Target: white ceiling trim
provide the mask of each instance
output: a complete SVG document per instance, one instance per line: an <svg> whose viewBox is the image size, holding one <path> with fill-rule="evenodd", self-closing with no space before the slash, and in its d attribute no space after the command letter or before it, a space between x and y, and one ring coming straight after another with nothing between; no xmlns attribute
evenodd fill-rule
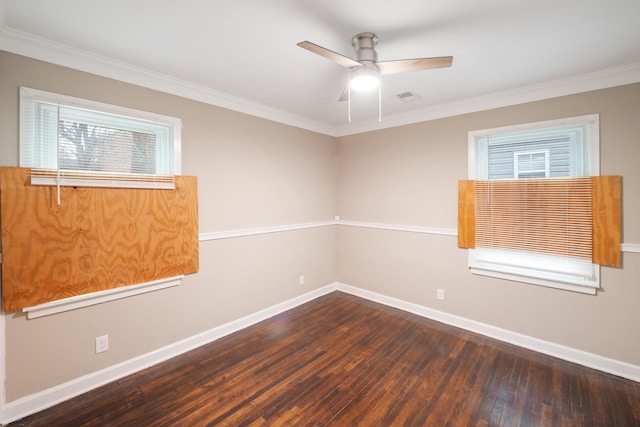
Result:
<svg viewBox="0 0 640 427"><path fill-rule="evenodd" d="M416 123L480 111L509 106L580 93L640 82L640 63L628 65L576 76L570 78L560 79L520 88L462 100L451 103L443 104L399 115L384 117L382 123L374 120L337 128L338 136L360 133Z"/></svg>
<svg viewBox="0 0 640 427"><path fill-rule="evenodd" d="M313 122L297 116L260 104L238 97L233 96L147 69L74 48L10 28L2 25L0 35L0 49L12 53L109 78L220 107L328 135L335 136L335 128L319 122Z"/></svg>
<svg viewBox="0 0 640 427"><path fill-rule="evenodd" d="M163 92L296 127L336 137L349 135L421 122L556 97L627 84L640 82L640 63L610 69L483 96L458 101L398 115L383 117L383 122L369 121L337 127L318 122L310 121L301 117L238 97L233 96L147 69L111 59L19 31L6 26L4 20L4 13L0 9L0 49L13 53Z"/></svg>

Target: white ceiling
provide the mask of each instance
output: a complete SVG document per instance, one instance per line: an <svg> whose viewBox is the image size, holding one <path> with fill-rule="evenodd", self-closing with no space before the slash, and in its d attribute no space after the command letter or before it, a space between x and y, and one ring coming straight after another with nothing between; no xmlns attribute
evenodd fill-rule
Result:
<svg viewBox="0 0 640 427"><path fill-rule="evenodd" d="M0 0L0 49L153 88L327 134L344 135L450 115L640 81L640 1L636 0L192 0ZM364 31L375 32L379 39L377 50L380 60L453 55L453 67L384 76L382 83L382 123L377 122L377 94L354 94L351 105L353 122L349 125L347 103L336 101L349 77L346 69L295 45L304 39L352 57L351 36ZM395 95L408 91L418 94L419 99L406 104Z"/></svg>

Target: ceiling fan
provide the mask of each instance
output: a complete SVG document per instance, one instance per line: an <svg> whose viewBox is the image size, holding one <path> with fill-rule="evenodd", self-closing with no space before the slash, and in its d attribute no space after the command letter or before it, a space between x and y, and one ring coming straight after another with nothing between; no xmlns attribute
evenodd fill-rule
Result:
<svg viewBox="0 0 640 427"><path fill-rule="evenodd" d="M344 101L348 99L350 89L357 90L375 89L379 83L378 77L380 76L420 70L450 67L453 60L452 56L407 59L384 61L379 61L375 47L378 41L377 36L371 32L365 32L355 35L352 39L352 45L354 49L353 59L308 41L302 41L296 45L326 58L342 66L351 70L351 78L349 83L341 93L338 101Z"/></svg>

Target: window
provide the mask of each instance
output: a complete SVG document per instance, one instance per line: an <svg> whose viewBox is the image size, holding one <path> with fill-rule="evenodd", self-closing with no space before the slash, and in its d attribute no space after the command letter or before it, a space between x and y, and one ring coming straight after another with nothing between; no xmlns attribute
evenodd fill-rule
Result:
<svg viewBox="0 0 640 427"><path fill-rule="evenodd" d="M54 233L56 239L40 239L33 251L48 255L6 264L18 268L7 270L3 281L18 287L24 295L15 290L2 297L5 310L24 309L30 318L73 309L177 285L184 274L194 273L198 270L197 198L195 177L175 176L181 174L181 121L176 118L22 87L20 91L20 168L3 169L3 201L14 200L22 206L30 206L35 216L26 219L10 209L2 209L2 220L14 224L10 229L15 235L3 248L8 262L12 252L18 259L24 245L33 244L20 239L25 228L41 237ZM54 185L58 187L58 205L62 186L109 188L67 190L78 195L73 208L83 212L82 240L91 244L77 244L79 233L68 232L67 209L62 213L49 209L49 191L40 187L26 189L32 185ZM53 271L59 260L65 261L65 280L52 283ZM137 214L115 222L113 213L123 210L132 208ZM175 191L129 191L110 187L157 189L171 189ZM32 272L28 290L20 279L25 271ZM3 292L10 288L3 283ZM57 300L62 294L70 297Z"/></svg>
<svg viewBox="0 0 640 427"><path fill-rule="evenodd" d="M542 151L536 151L514 152L514 178L518 179L529 178L549 178L549 150L544 150Z"/></svg>
<svg viewBox="0 0 640 427"><path fill-rule="evenodd" d="M469 179L476 179L474 194L475 248L469 250L469 266L472 273L594 294L599 285L599 265L592 262L592 182L590 177L599 175L599 115L590 115L559 120L469 132Z"/></svg>
<svg viewBox="0 0 640 427"><path fill-rule="evenodd" d="M161 188L174 188L173 175L180 174L180 140L181 123L179 119L41 91L22 87L20 93L20 166L32 168L32 183L44 185Z"/></svg>

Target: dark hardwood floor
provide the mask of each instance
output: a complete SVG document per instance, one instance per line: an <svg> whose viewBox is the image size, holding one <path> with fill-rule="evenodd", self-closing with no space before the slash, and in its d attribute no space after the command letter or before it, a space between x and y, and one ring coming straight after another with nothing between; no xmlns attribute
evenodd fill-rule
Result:
<svg viewBox="0 0 640 427"><path fill-rule="evenodd" d="M520 348L342 293L336 292L315 300L183 355L75 398L11 424L17 426L282 426L286 425L347 426L640 426L640 384Z"/></svg>

